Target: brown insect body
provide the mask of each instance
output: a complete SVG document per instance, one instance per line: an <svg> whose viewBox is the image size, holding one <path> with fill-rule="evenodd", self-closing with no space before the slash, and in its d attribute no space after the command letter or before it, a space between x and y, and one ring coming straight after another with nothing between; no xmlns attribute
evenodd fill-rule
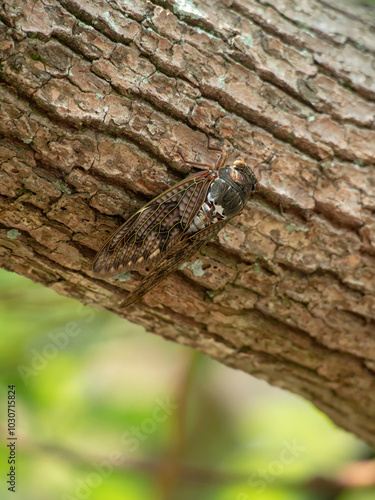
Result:
<svg viewBox="0 0 375 500"><path fill-rule="evenodd" d="M219 232L230 219L241 212L247 200L255 189L257 180L251 169L241 160L237 160L231 165L224 166L226 155L220 155L214 170L206 170L195 173L155 198L132 216L110 236L96 256L93 266L93 271L96 276L102 278L117 276L128 271L151 266L150 272L144 278L139 286L127 296L121 307L125 307L135 302L179 267L182 263L193 255L208 241ZM209 167L193 162L185 162L204 167Z"/></svg>

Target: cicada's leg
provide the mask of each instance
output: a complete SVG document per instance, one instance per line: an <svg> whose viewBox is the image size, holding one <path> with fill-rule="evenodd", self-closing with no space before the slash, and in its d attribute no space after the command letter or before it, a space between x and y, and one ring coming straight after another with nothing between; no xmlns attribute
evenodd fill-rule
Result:
<svg viewBox="0 0 375 500"><path fill-rule="evenodd" d="M259 166L267 164L268 166L269 167L259 169L258 172L259 176L259 180L261 180L262 176L262 171L265 172L271 171L272 170L272 166L271 163L273 159L276 155L274 153L270 158L257 164L255 167L256 168Z"/></svg>
<svg viewBox="0 0 375 500"><path fill-rule="evenodd" d="M184 163L189 165L198 166L203 169L207 169L211 170L215 168L215 166L208 164L198 162L187 160L185 158L180 149L179 148L178 153L184 162Z"/></svg>
<svg viewBox="0 0 375 500"><path fill-rule="evenodd" d="M215 170L220 170L225 164L227 160L228 154L225 152L220 148L215 147L211 146L210 142L210 138L211 137L207 136L208 140L208 144L207 149L211 151L217 151L221 153L215 165Z"/></svg>
<svg viewBox="0 0 375 500"><path fill-rule="evenodd" d="M195 166L198 166L203 169L218 170L219 170L224 166L228 156L227 153L223 153L223 150L219 148L214 147L210 145L210 138L208 135L208 150L217 151L221 153L214 166L212 165L198 162L186 160L181 151L182 150L178 150L178 152L184 162L184 163Z"/></svg>
<svg viewBox="0 0 375 500"><path fill-rule="evenodd" d="M210 136L207 136L208 146L207 144L207 149L213 151L217 151L223 154L223 149L221 148L216 147L212 146L211 147L210 140Z"/></svg>
<svg viewBox="0 0 375 500"><path fill-rule="evenodd" d="M215 170L220 170L225 164L227 160L227 153L222 153L217 160L215 166Z"/></svg>

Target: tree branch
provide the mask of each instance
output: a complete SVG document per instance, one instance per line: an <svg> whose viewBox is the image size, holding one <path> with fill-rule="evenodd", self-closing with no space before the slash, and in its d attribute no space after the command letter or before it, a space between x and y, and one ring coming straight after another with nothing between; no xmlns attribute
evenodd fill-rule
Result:
<svg viewBox="0 0 375 500"><path fill-rule="evenodd" d="M296 10L289 0L226 0L183 4L171 1L100 2L67 0L23 3L17 0L1 6L0 122L0 265L83 302L116 312L162 336L198 349L225 363L307 397L338 424L375 446L375 184L374 169L375 147L375 30L362 7L351 7L348 2L312 1ZM256 196L235 219L185 267L124 313L118 307L125 294L139 282L140 275L134 272L127 281L94 279L91 270L92 259L103 242L135 210L189 173L177 150L193 161L210 162L213 158L206 148L208 134L215 145L229 149L232 159L240 155L253 167L268 160L270 168L263 169Z"/></svg>

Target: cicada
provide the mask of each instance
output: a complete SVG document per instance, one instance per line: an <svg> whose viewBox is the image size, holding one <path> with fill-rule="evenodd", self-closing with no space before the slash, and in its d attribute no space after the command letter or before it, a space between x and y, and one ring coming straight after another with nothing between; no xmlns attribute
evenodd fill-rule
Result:
<svg viewBox="0 0 375 500"><path fill-rule="evenodd" d="M126 297L120 307L125 307L137 301L174 271L185 261L191 257L206 243L212 238L236 215L240 214L245 204L255 189L257 180L252 170L240 158L226 166L227 154L220 154L214 166L185 160L181 152L180 154L185 163L202 168L201 170L191 175L156 197L133 215L109 237L96 256L93 266L93 274L101 279L123 274L131 270L149 268L148 274L144 277L139 286ZM208 149L220 151L216 147Z"/></svg>

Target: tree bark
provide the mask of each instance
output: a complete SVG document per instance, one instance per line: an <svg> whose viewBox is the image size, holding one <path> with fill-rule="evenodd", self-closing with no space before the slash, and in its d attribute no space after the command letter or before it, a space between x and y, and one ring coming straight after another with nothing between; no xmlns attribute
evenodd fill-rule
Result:
<svg viewBox="0 0 375 500"><path fill-rule="evenodd" d="M375 76L375 10L332 0L222 0L217 2L168 0L140 1L45 0L36 2L4 1L1 12L0 207L0 265L88 304L115 312L159 335L200 350L225 363L306 397L338 424L375 446ZM261 176L255 197L237 217L183 269L170 277L134 306L121 312L118 305L141 278L135 271L127 281L95 279L90 270L94 256L108 235L139 207L188 174L189 169L177 154L179 147L189 159L207 163L216 159L207 149L207 135L215 145L229 149L232 160L241 155Z"/></svg>

